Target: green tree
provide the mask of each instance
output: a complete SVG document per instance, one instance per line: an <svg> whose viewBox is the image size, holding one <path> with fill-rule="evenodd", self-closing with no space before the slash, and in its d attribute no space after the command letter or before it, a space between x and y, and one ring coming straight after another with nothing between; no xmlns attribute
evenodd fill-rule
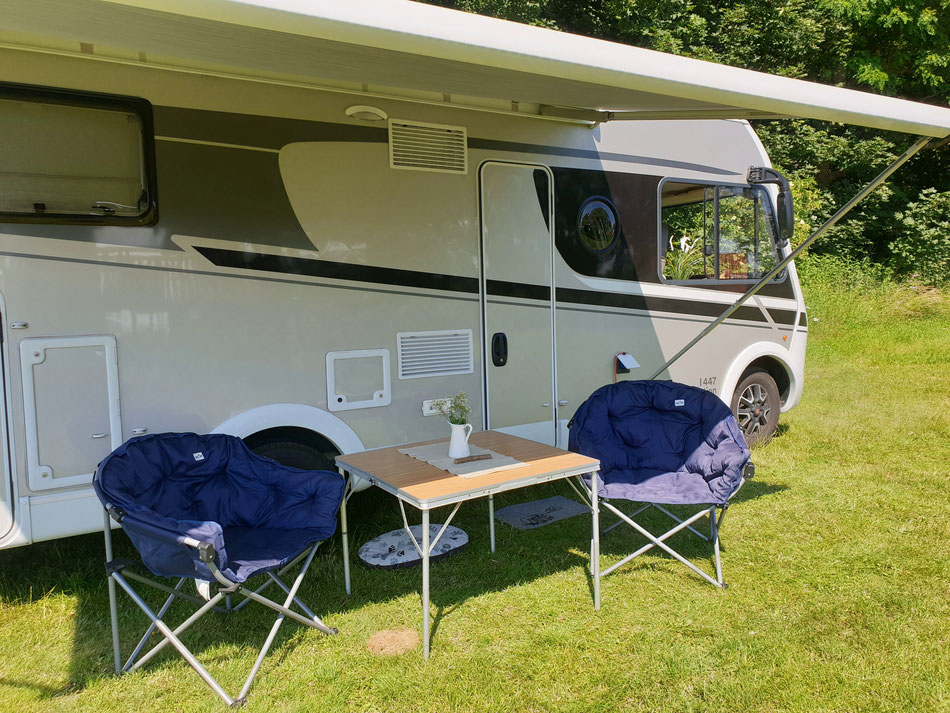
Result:
<svg viewBox="0 0 950 713"><path fill-rule="evenodd" d="M899 273L912 273L928 284L938 285L950 283L950 192L937 193L932 187L922 191L917 201L908 205L906 211L896 214L905 229L890 245L894 255L894 264Z"/></svg>

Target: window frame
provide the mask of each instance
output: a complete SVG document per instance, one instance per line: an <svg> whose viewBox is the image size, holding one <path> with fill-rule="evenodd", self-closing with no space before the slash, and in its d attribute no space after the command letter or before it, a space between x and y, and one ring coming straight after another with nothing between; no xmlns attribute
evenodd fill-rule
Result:
<svg viewBox="0 0 950 713"><path fill-rule="evenodd" d="M0 99L4 99L136 114L140 122L142 131L141 144L146 208L141 214L132 216L45 212L35 213L0 211L0 223L79 225L145 226L155 224L158 219L158 199L154 125L152 104L143 98L50 87L0 82Z"/></svg>
<svg viewBox="0 0 950 713"><path fill-rule="evenodd" d="M657 255L657 273L662 284L694 286L717 285L751 285L759 282L762 278L711 278L676 280L668 278L664 275L663 264L664 251L663 246L663 209L662 200L663 186L669 182L683 183L712 188L715 190L716 200L713 207L714 213L714 220L718 220L718 188L752 189L763 193L768 199L770 220L774 236L778 236L778 227L774 197L766 186L689 178L666 176L659 181L657 188L657 214L656 233ZM769 284L778 284L787 280L788 270L784 269L776 277L771 280ZM775 243L774 238L769 238L776 252L777 263L783 258L782 252ZM719 258L718 243L713 257L718 265Z"/></svg>

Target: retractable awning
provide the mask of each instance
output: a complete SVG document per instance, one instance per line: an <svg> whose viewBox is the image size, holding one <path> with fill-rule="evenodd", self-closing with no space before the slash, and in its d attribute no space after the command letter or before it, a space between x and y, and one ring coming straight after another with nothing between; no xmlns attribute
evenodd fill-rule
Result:
<svg viewBox="0 0 950 713"><path fill-rule="evenodd" d="M102 47L148 63L158 61L180 67L310 83L326 82L467 97L533 105L535 113L593 121L632 119L804 117L937 137L950 136L950 109L761 73L401 0L4 0L0 23L0 44L43 44L44 38L89 54Z"/></svg>

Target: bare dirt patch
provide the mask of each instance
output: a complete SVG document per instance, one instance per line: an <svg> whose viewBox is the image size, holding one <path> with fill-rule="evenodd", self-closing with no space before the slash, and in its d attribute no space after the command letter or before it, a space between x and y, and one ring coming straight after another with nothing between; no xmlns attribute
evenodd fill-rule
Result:
<svg viewBox="0 0 950 713"><path fill-rule="evenodd" d="M419 636L414 630L408 629L381 630L369 638L366 645L372 655L381 657L401 655L415 648L419 643Z"/></svg>

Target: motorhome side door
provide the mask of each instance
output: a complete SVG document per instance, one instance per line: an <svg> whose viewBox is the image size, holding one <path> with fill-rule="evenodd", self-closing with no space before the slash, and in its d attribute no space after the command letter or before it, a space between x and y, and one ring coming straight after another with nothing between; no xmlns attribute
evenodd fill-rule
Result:
<svg viewBox="0 0 950 713"><path fill-rule="evenodd" d="M552 177L548 168L530 165L487 161L480 169L480 196L482 260L483 341L487 405L487 427L553 445L556 437L555 418L553 284Z"/></svg>

